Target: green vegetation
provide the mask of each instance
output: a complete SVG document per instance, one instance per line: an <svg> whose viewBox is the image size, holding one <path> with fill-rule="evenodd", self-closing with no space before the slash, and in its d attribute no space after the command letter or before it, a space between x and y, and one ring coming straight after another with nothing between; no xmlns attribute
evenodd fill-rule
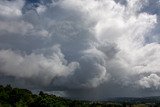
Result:
<svg viewBox="0 0 160 107"><path fill-rule="evenodd" d="M54 95L49 95L40 91L39 94L40 95L32 94L32 92L26 89L13 88L9 85L5 86L5 87L0 85L0 107L158 107L158 101L155 102L157 103L153 103L153 100L152 103L138 102L138 103L136 102L132 103L126 99L123 101L118 101L118 99L114 101L97 102L85 101L73 100L67 99L60 97L58 97Z"/></svg>

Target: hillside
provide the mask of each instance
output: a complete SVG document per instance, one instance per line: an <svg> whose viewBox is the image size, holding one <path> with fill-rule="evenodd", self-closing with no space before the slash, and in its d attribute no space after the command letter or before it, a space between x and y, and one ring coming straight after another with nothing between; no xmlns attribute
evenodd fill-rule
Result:
<svg viewBox="0 0 160 107"><path fill-rule="evenodd" d="M95 102L89 101L82 101L67 99L53 95L49 95L41 91L40 90L39 95L34 94L30 91L26 89L14 88L13 89L10 85L4 86L1 85L0 88L0 107L123 107L127 106L140 107L153 106L157 107L158 106L160 101L160 97L156 97L140 98L118 98L112 99L109 101L99 101Z"/></svg>

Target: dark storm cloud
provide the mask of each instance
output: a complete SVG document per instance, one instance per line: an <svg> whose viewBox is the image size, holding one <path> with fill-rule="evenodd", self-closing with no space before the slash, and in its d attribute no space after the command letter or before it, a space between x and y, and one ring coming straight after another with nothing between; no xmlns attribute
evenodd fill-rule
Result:
<svg viewBox="0 0 160 107"><path fill-rule="evenodd" d="M89 1L79 0L47 0L31 1L15 0L13 1L0 1L0 71L1 77L0 82L4 84L10 83L16 86L40 90L42 89L46 91L60 94L68 97L86 99L104 99L108 97L123 96L144 96L146 92L149 95L155 95L160 88L160 74L159 76L160 68L160 51L159 39L154 39L159 37L159 12L159 0L156 5L150 0L93 0Z"/></svg>

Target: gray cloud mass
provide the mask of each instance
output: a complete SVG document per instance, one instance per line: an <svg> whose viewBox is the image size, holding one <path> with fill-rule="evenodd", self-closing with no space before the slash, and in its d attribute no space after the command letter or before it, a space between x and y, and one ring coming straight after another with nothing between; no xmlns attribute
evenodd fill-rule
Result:
<svg viewBox="0 0 160 107"><path fill-rule="evenodd" d="M106 99L110 97L125 97L123 96L133 97L150 96L159 95L160 85L160 30L159 32L160 24L159 20L160 10L160 0L45 0L39 0L35 1L29 0L1 0L0 3L0 84L11 84L14 86L22 87L34 90L43 90L49 93L58 93L62 96L80 99Z"/></svg>

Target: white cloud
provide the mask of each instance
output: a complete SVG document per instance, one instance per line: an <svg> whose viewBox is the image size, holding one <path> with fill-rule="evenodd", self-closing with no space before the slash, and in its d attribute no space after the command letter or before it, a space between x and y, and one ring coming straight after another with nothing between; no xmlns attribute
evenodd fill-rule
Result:
<svg viewBox="0 0 160 107"><path fill-rule="evenodd" d="M10 50L1 50L0 53L0 63L2 64L0 69L2 73L6 75L13 76L21 78L32 79L38 82L39 82L43 83L40 85L46 85L50 84L55 77L71 75L78 66L78 64L77 62L73 62L69 63L64 59L64 55L62 54L60 49L58 46L54 46L52 49L54 50L51 56L46 57L42 54L37 54L33 53L29 55L23 54L25 55L21 55L21 53L12 51Z"/></svg>
<svg viewBox="0 0 160 107"><path fill-rule="evenodd" d="M156 88L154 89L159 89L160 85L160 77L156 74L152 74L148 75L150 76L144 77L140 80L139 81L139 85L143 87L144 88L154 88L152 89Z"/></svg>
<svg viewBox="0 0 160 107"><path fill-rule="evenodd" d="M39 7L34 7L35 10L31 9L27 10L22 15L22 7L24 2L17 1L11 2L0 2L0 4L5 6L21 13L21 14L14 13L9 16L0 11L0 16L9 17L0 19L0 50L1 73L18 78L30 78L38 85L39 81L49 87L54 87L58 86L65 89L100 89L102 90L108 87L114 92L115 88L123 87L129 90L131 88L138 90L155 87L156 90L159 90L159 78L158 74L160 73L160 49L159 40L147 42L146 38L152 38L155 36L153 32L159 23L158 14L151 14L141 10L144 6L149 5L149 0L126 0L126 3L115 0L62 0L46 5L40 4ZM38 82L36 82L33 78L37 77ZM55 44L60 44L61 47L55 46ZM13 40L9 39L14 34ZM14 6L9 7L12 3ZM10 16L20 16L18 17L12 17ZM54 79L53 84L51 81ZM3 40L6 41L4 44Z"/></svg>
<svg viewBox="0 0 160 107"><path fill-rule="evenodd" d="M36 8L36 9L38 13L39 14L40 14L44 12L45 12L46 8L44 5L41 5Z"/></svg>
<svg viewBox="0 0 160 107"><path fill-rule="evenodd" d="M22 21L0 21L0 30L1 32L5 32L14 34L25 35L27 33L29 33L27 32L33 29L33 28L32 24ZM0 36L2 36L1 34Z"/></svg>
<svg viewBox="0 0 160 107"><path fill-rule="evenodd" d="M12 17L17 17L22 15L22 11L21 11L24 4L25 3L24 0L17 0L13 1L1 0L0 3L0 14L1 16Z"/></svg>

